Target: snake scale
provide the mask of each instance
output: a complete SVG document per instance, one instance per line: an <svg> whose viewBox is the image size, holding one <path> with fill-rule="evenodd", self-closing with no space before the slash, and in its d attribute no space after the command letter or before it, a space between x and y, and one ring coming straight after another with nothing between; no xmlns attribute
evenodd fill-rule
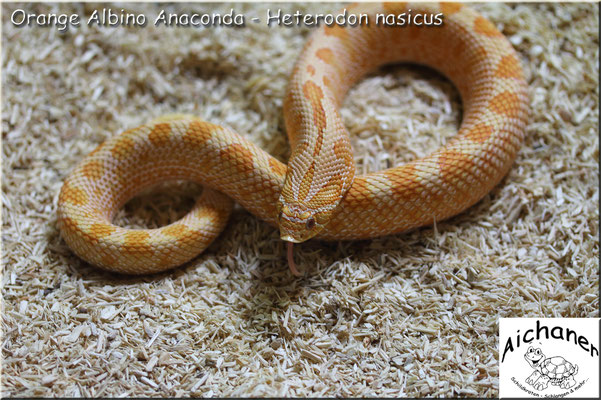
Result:
<svg viewBox="0 0 601 400"><path fill-rule="evenodd" d="M350 5L347 11L372 15L378 12L400 14L411 9L413 13L443 13L444 23L436 28L413 25L395 28L373 25L359 27L322 26L310 36L295 65L284 100L285 125L291 147L291 155L287 166L231 129L189 116L174 116L161 118L113 137L102 144L81 162L64 181L58 200L58 225L65 241L78 256L99 267L128 274L154 273L178 266L199 254L216 238L225 226L235 200L256 216L279 228L281 238L289 243L288 256L292 272L297 274L292 258L292 245L313 238L328 240L362 239L397 233L436 222L457 214L477 202L498 183L508 171L523 141L528 111L526 85L517 55L509 42L489 21L467 6L451 3L432 4L370 3ZM354 162L349 136L342 122L338 109L348 89L367 72L390 62L411 62L433 67L449 78L459 90L463 104L463 118L458 134L443 147L426 157L389 169L354 177ZM157 229L128 229L111 224L116 211L143 189L163 181L184 179L202 183L203 192L191 211L180 220Z"/></svg>

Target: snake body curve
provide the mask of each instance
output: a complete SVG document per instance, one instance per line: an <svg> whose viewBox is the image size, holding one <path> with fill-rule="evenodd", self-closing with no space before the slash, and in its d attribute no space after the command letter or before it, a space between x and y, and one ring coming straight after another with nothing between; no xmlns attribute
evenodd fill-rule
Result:
<svg viewBox="0 0 601 400"><path fill-rule="evenodd" d="M347 7L348 12L385 13L444 13L444 24L438 27L410 26L395 28L373 25L357 28L321 27L311 36L295 65L284 102L286 128L293 151L287 166L229 128L188 116L162 118L109 139L82 161L65 180L58 199L58 226L65 241L78 256L102 268L129 274L153 273L178 266L194 257L206 248L223 229L230 214L234 199L253 214L279 228L283 240L301 242L312 237L328 240L362 239L402 232L456 215L478 201L498 183L509 169L523 140L528 110L526 85L517 55L509 42L489 21L468 7L450 3L432 4L371 3ZM436 68L450 79L460 92L464 107L462 124L456 137L430 156L386 170L355 177L352 150L338 108L348 89L364 74L383 64L391 62L414 62ZM193 208L183 219L157 229L135 230L115 226L111 222L117 210L128 200L144 188L172 179L187 179L203 184L203 193Z"/></svg>

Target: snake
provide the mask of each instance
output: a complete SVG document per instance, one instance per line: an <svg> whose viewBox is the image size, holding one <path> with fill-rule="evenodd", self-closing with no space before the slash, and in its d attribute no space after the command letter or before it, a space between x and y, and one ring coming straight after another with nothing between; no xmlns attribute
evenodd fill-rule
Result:
<svg viewBox="0 0 601 400"><path fill-rule="evenodd" d="M184 114L167 115L109 138L79 163L64 180L57 201L57 224L64 242L82 259L105 270L134 275L160 272L184 264L205 250L223 231L235 202L279 230L280 238L287 242L287 257L291 273L300 275L293 258L293 244L311 239L332 241L369 239L431 225L458 214L479 201L508 173L524 140L528 113L527 86L518 55L507 38L488 19L466 5L454 3L369 3L348 5L347 12L368 14L370 23L351 27L325 23L312 31L297 59L287 85L282 107L291 154L286 165L231 128ZM348 90L366 74L390 63L411 63L431 67L446 77L456 86L462 101L462 118L457 134L428 156L383 170L356 176L350 137L339 110ZM118 209L143 189L171 180L187 180L201 184L204 189L190 211L179 220L155 229L129 229L112 223ZM415 17L400 27L375 23L378 14ZM419 24L419 15L442 15L440 26Z"/></svg>

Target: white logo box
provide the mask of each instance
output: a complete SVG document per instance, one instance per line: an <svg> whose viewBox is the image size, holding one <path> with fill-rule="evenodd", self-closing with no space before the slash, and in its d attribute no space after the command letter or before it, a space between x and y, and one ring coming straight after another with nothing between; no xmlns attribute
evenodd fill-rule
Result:
<svg viewBox="0 0 601 400"><path fill-rule="evenodd" d="M599 329L600 323L599 318L501 318L499 325L499 397L504 398L570 397L585 398L599 398Z"/></svg>

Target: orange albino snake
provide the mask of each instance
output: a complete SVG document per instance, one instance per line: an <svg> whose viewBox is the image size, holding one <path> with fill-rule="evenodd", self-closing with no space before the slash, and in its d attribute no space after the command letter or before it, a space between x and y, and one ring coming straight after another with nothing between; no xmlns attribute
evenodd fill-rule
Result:
<svg viewBox="0 0 601 400"><path fill-rule="evenodd" d="M294 68L284 102L286 128L292 152L287 166L229 128L188 116L164 117L111 138L84 159L65 180L58 200L58 225L65 241L78 256L93 264L109 270L132 274L152 273L180 265L202 252L223 229L235 200L255 215L280 229L281 238L289 242L288 256L292 272L297 274L292 258L292 245L314 237L326 240L362 239L402 232L456 215L478 201L497 184L509 169L523 140L528 110L526 86L517 55L508 40L486 19L468 7L457 4L369 4L347 6L349 12L370 14L370 26L352 27L331 26L318 28L309 39ZM413 62L431 66L446 75L459 90L463 103L463 120L457 136L431 155L387 170L356 176L350 140L338 110L345 93L361 76L383 64L392 62ZM184 179L202 183L205 189L193 208L183 219L157 229L134 230L113 225L111 221L118 209L142 189L166 180ZM409 9L414 13L443 13L443 24L439 26L406 26L392 28L374 24L376 12L400 14Z"/></svg>

